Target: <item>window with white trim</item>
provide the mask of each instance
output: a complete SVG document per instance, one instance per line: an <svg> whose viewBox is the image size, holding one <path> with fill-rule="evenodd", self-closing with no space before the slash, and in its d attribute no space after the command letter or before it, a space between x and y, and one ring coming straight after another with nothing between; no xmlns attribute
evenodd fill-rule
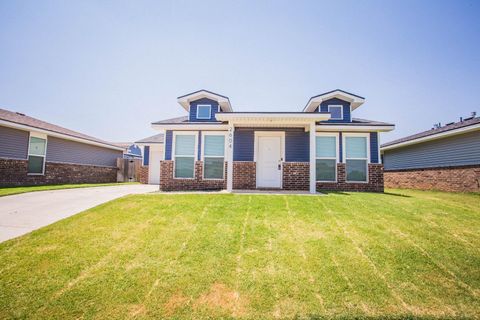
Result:
<svg viewBox="0 0 480 320"><path fill-rule="evenodd" d="M210 119L211 117L211 105L197 105L197 119Z"/></svg>
<svg viewBox="0 0 480 320"><path fill-rule="evenodd" d="M174 175L175 178L194 178L195 156L195 152L196 136L193 134L177 134L173 137L175 138L174 162L175 166Z"/></svg>
<svg viewBox="0 0 480 320"><path fill-rule="evenodd" d="M331 182L336 181L336 175L337 153L337 136L316 136L316 181Z"/></svg>
<svg viewBox="0 0 480 320"><path fill-rule="evenodd" d="M366 182L368 173L367 174L368 158L367 137L361 136L345 136L345 145L346 177L347 182Z"/></svg>
<svg viewBox="0 0 480 320"><path fill-rule="evenodd" d="M343 120L343 106L341 105L329 105L328 107L328 111L331 115L331 120Z"/></svg>
<svg viewBox="0 0 480 320"><path fill-rule="evenodd" d="M27 173L33 175L35 174L40 175L44 175L46 152L46 144L47 140L46 139L30 135L29 143L28 156L28 169Z"/></svg>
<svg viewBox="0 0 480 320"><path fill-rule="evenodd" d="M203 174L205 179L224 179L225 164L224 160L225 154L225 135L204 134L203 153Z"/></svg>

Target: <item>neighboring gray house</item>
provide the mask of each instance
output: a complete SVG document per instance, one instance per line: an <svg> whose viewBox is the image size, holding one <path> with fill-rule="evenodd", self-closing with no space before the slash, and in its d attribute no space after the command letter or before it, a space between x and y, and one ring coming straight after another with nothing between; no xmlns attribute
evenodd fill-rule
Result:
<svg viewBox="0 0 480 320"><path fill-rule="evenodd" d="M116 182L116 159L122 157L123 148L108 142L27 116L21 113L0 109L0 186L48 184L75 183L85 183Z"/></svg>
<svg viewBox="0 0 480 320"><path fill-rule="evenodd" d="M385 187L404 188L426 189L450 191L480 191L480 117L472 117L453 123L383 144L381 150L384 166Z"/></svg>

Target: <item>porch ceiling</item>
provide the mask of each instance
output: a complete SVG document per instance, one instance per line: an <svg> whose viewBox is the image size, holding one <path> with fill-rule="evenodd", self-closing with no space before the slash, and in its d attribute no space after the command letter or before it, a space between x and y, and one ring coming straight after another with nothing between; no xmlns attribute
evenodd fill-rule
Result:
<svg viewBox="0 0 480 320"><path fill-rule="evenodd" d="M216 119L220 121L225 121L236 127L299 127L308 129L309 125L313 122L324 121L330 119L330 114L326 113L304 114L306 113L216 113Z"/></svg>

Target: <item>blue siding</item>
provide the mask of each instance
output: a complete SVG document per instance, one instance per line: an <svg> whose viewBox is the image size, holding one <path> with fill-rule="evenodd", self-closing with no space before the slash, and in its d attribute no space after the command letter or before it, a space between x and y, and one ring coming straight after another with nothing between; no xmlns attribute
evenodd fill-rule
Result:
<svg viewBox="0 0 480 320"><path fill-rule="evenodd" d="M173 133L171 130L167 130L166 132L165 139L165 160L172 160L172 147L173 137Z"/></svg>
<svg viewBox="0 0 480 320"><path fill-rule="evenodd" d="M333 98L325 101L321 103L320 107L316 109L317 113L320 109L320 112L328 112L328 105L342 105L343 107L343 120L329 120L325 122L340 123L344 123L351 122L350 102L345 101L337 98Z"/></svg>
<svg viewBox="0 0 480 320"><path fill-rule="evenodd" d="M371 163L379 163L378 152L379 145L378 144L378 133L376 132L371 132L370 135L370 157Z"/></svg>
<svg viewBox="0 0 480 320"><path fill-rule="evenodd" d="M285 152L286 162L309 162L309 133L304 131L303 128L299 130L286 130L285 139Z"/></svg>
<svg viewBox="0 0 480 320"><path fill-rule="evenodd" d="M426 168L476 165L480 164L480 131L476 131L441 139L434 140L392 150L388 150L384 151L384 164L385 170L415 169Z"/></svg>
<svg viewBox="0 0 480 320"><path fill-rule="evenodd" d="M23 159L27 159L28 148L29 140L29 132L6 127L0 126L0 158Z"/></svg>
<svg viewBox="0 0 480 320"><path fill-rule="evenodd" d="M216 122L215 115L219 110L219 106L217 102L213 100L205 98L197 100L191 102L190 104L190 108L189 121L200 122ZM197 105L200 104L207 104L211 105L211 115L210 119L197 119Z"/></svg>
<svg viewBox="0 0 480 320"><path fill-rule="evenodd" d="M254 161L254 129L239 129L241 128L235 130L234 135L234 146L233 155L234 161Z"/></svg>
<svg viewBox="0 0 480 320"><path fill-rule="evenodd" d="M144 149L143 164L144 166L148 166L149 164L149 160L150 148L149 146L145 146Z"/></svg>

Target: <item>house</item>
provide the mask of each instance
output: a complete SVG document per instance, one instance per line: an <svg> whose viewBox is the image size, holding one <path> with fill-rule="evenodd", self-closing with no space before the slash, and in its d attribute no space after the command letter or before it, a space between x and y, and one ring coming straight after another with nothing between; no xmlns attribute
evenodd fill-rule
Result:
<svg viewBox="0 0 480 320"><path fill-rule="evenodd" d="M123 158L126 159L139 159L141 160L143 158L142 153L141 147L138 145L134 143L126 142L116 142L114 144L123 148L124 149L123 154Z"/></svg>
<svg viewBox="0 0 480 320"><path fill-rule="evenodd" d="M78 183L92 183L115 182L117 174L116 159L122 156L123 148L108 142L27 116L21 113L0 109L0 186L51 184Z"/></svg>
<svg viewBox="0 0 480 320"><path fill-rule="evenodd" d="M140 140L134 143L140 146L143 146L144 152L143 163L143 167L140 173L140 182L145 183L156 184L160 184L160 163L164 158L164 134L160 133Z"/></svg>
<svg viewBox="0 0 480 320"><path fill-rule="evenodd" d="M314 193L318 190L338 190L383 192L383 166L380 161L379 142L379 133L394 130L394 125L381 122L353 118L351 114L365 102L363 97L337 89L310 98L303 110L288 112L234 112L228 97L205 90L198 91L178 97L178 103L189 115L152 123L152 127L165 135L147 138L142 144L149 147L149 177L159 182L161 190L168 191L180 190L259 189L303 190Z"/></svg>
<svg viewBox="0 0 480 320"><path fill-rule="evenodd" d="M448 191L475 192L480 191L480 118L473 114L470 118L462 119L458 122L436 127L432 129L383 144L381 150L383 157L385 172L385 183L387 187L398 188L407 188Z"/></svg>

